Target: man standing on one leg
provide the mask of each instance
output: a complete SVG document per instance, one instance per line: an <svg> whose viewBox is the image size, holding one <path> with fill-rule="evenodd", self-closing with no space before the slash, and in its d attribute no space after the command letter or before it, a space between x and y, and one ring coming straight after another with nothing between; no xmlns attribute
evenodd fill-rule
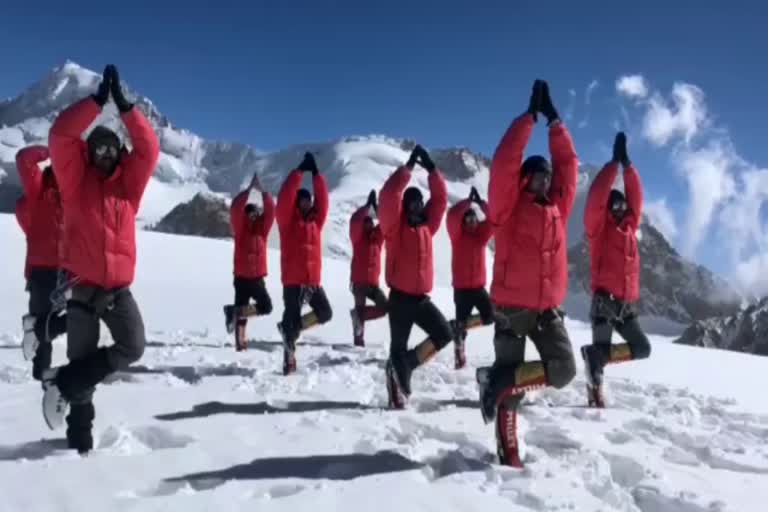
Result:
<svg viewBox="0 0 768 512"><path fill-rule="evenodd" d="M602 391L603 369L606 364L646 358L650 355L651 345L640 327L633 305L639 298L639 256L636 234L641 218L642 200L642 187L638 172L628 158L625 133L618 133L615 140L612 159L597 175L589 191L585 212L584 223L590 251L591 267L591 287L593 294L591 317L593 333L593 344L582 347L581 351L585 364L589 405L602 408L605 404ZM623 168L623 178L625 194L611 188L617 175L620 163ZM611 345L611 339L615 328L627 343Z"/></svg>
<svg viewBox="0 0 768 512"><path fill-rule="evenodd" d="M96 385L112 373L126 368L142 356L145 346L145 331L142 317L129 287L134 279L136 251L135 240L135 220L144 191L155 167L159 154L159 140L143 113L124 97L117 69L108 64L96 93L73 104L58 115L50 130L49 143L54 172L61 192L65 226L64 243L65 251L64 268L81 280L71 289L71 298L67 305L68 364L44 372L43 412L50 428L58 428L69 405L67 436L69 446L82 454L92 449L92 423L95 413L92 398ZM101 125L94 128L84 143L80 138L103 109L111 93L134 148L129 152L123 147L116 133ZM112 346L99 348L100 320L106 324L115 342Z"/></svg>
<svg viewBox="0 0 768 512"><path fill-rule="evenodd" d="M447 226L452 248L452 273L456 314L453 324L455 352L455 369L462 369L466 364L465 343L468 329L492 324L494 320L493 307L488 293L485 288L486 280L486 247L492 235L492 229L487 217L487 205L480 197L476 189L472 187L469 198L461 201L449 209L447 217ZM480 314L470 316L475 306ZM479 221L479 214L484 218Z"/></svg>
<svg viewBox="0 0 768 512"><path fill-rule="evenodd" d="M25 267L25 276L29 293L29 313L23 317L24 335L22 346L24 357L33 361L32 375L35 380L41 380L43 371L51 367L52 340L66 332L66 316L52 309L51 295L57 286L61 262L61 242L63 227L63 218L60 194L54 173L50 165L41 172L39 164L49 159L48 147L43 146L29 146L19 151L16 156L16 164L25 195L17 202L16 217L27 238L27 251Z"/></svg>
<svg viewBox="0 0 768 512"><path fill-rule="evenodd" d="M246 349L246 329L248 316L270 314L272 310L272 303L266 287L264 278L267 274L267 239L275 219L275 206L272 196L261 188L257 175L255 173L249 187L242 191L233 199L230 210L230 221L234 237L234 283L235 293L234 306L225 306L224 310L228 332L232 331L236 321L235 347L238 352ZM254 306L249 305L251 297L255 302Z"/></svg>
<svg viewBox="0 0 768 512"><path fill-rule="evenodd" d="M552 104L547 83L537 80L534 85L528 111L514 120L502 139L493 157L489 186L489 219L494 226L495 250L491 296L496 309L494 346L495 361L492 367L478 370L482 414L487 423L495 418L499 459L502 464L521 467L517 444L517 408L526 390L545 386L563 388L573 379L576 369L572 348L559 307L565 297L567 286L567 220L574 202L578 161L571 138ZM539 111L548 119L551 163L541 156L532 156L523 161L523 153L534 127ZM526 337L531 338L542 360L525 362Z"/></svg>
<svg viewBox="0 0 768 512"><path fill-rule="evenodd" d="M282 320L278 325L284 344L284 358L283 373L287 375L296 371L295 347L301 332L318 324L324 324L332 319L332 308L320 283L322 266L322 230L327 218L329 206L328 190L326 180L319 172L313 154L306 153L300 165L288 175L279 192L276 214L280 235L281 261L281 275L283 286L283 298L285 307ZM314 204L310 191L300 188L303 172L311 172L315 197ZM302 317L301 309L306 302L313 310Z"/></svg>
<svg viewBox="0 0 768 512"><path fill-rule="evenodd" d="M447 205L447 190L443 176L424 149L417 144L406 164L398 169L388 178L381 191L380 219L386 245L386 279L390 290L388 311L391 335L390 356L386 368L387 383L390 407L402 409L411 392L410 381L413 370L425 363L451 341L452 335L448 322L431 300L428 294L432 290L434 277L432 239L440 227ZM428 181L431 197L425 206L421 191L415 187L406 188L411 178L412 171L417 161L429 174ZM408 341L414 323L429 336L413 349L408 350Z"/></svg>
<svg viewBox="0 0 768 512"><path fill-rule="evenodd" d="M354 213L350 221L350 238L353 248L353 256L351 264L351 287L354 298L355 306L350 312L352 320L355 346L364 346L364 322L384 317L387 310L387 299L379 285L381 266L381 250L383 242L383 235L380 226L376 224L377 214L376 192L372 190L369 195L367 203ZM374 302L375 306L366 306L366 298Z"/></svg>

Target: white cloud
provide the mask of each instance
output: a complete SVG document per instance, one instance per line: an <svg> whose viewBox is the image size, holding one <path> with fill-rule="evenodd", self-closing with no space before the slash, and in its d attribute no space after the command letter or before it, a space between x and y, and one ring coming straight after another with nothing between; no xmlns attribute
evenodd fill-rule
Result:
<svg viewBox="0 0 768 512"><path fill-rule="evenodd" d="M599 86L599 82L596 79L589 83L585 91L585 113L584 118L577 124L578 128L584 128L589 125L590 117L590 106L594 90Z"/></svg>
<svg viewBox="0 0 768 512"><path fill-rule="evenodd" d="M655 93L647 102L647 110L643 122L643 134L649 141L658 146L664 146L677 137L683 137L688 144L700 132L709 125L709 120L703 91L694 85L683 83L675 83L672 92L671 103L664 99L659 93Z"/></svg>
<svg viewBox="0 0 768 512"><path fill-rule="evenodd" d="M585 105L588 106L592 103L591 102L592 95L595 89L599 86L599 82L595 79L588 85L585 94Z"/></svg>
<svg viewBox="0 0 768 512"><path fill-rule="evenodd" d="M647 97L648 93L648 88L644 76L637 74L639 75L628 75L620 77L616 82L616 91L630 98L636 98L643 99Z"/></svg>
<svg viewBox="0 0 768 512"><path fill-rule="evenodd" d="M645 201L643 208L644 213L647 215L652 225L660 231L668 241L672 242L678 236L678 230L674 215L672 211L667 204L666 197L651 201Z"/></svg>
<svg viewBox="0 0 768 512"><path fill-rule="evenodd" d="M623 96L634 100L633 108L639 109L642 120L642 136L655 146L669 148L670 162L679 177L684 180L688 194L684 221L677 224L665 200L646 202L645 210L651 220L667 237L680 241L683 254L696 260L702 248L722 253L731 271L729 277L745 291L760 295L768 294L768 228L762 220L764 211L768 205L768 170L746 161L738 154L727 130L714 125L709 113L703 90L695 85L686 83L675 83L670 95L665 96L642 80L645 90L623 77L617 81L617 89Z"/></svg>
<svg viewBox="0 0 768 512"><path fill-rule="evenodd" d="M684 241L683 252L689 256L693 256L700 243L706 236L712 222L715 209L720 206L734 195L736 189L736 185L733 174L736 159L732 151L721 142L712 140L707 146L696 150L684 149L675 157L678 162L678 168L685 178L688 186L689 196L686 237Z"/></svg>
<svg viewBox="0 0 768 512"><path fill-rule="evenodd" d="M568 89L569 96L568 103L565 112L565 120L570 121L573 117L575 105L576 91L575 89Z"/></svg>

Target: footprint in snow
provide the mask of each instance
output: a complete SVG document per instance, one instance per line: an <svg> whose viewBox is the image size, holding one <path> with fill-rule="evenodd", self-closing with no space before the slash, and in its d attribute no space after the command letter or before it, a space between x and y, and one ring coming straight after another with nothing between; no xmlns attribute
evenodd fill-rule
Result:
<svg viewBox="0 0 768 512"><path fill-rule="evenodd" d="M176 433L169 429L156 426L135 427L127 428L109 426L99 437L97 447L102 450L127 454L144 453L144 452L185 447L194 442L195 438L185 435Z"/></svg>
<svg viewBox="0 0 768 512"><path fill-rule="evenodd" d="M705 508L693 502L680 497L672 497L664 495L657 489L650 487L640 487L633 490L632 494L635 501L635 505L643 512L715 512L723 509L718 507L716 502Z"/></svg>
<svg viewBox="0 0 768 512"><path fill-rule="evenodd" d="M568 435L567 431L557 425L540 425L533 426L525 433L524 437L527 444L537 447L542 450L550 456L561 455L566 451L571 450L579 450L582 446L582 444Z"/></svg>

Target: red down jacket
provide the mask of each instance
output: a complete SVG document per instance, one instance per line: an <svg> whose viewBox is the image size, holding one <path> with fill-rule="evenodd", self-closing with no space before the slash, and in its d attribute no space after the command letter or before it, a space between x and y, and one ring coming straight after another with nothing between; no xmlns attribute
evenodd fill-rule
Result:
<svg viewBox="0 0 768 512"><path fill-rule="evenodd" d="M381 272L381 250L383 243L383 234L379 224L367 233L364 226L365 220L368 216L368 206L362 206L351 216L349 234L353 249L353 255L351 265L351 281L353 285L369 285L378 286Z"/></svg>
<svg viewBox="0 0 768 512"><path fill-rule="evenodd" d="M487 205L483 203L481 207L486 219L479 223L475 231L468 231L463 227L463 217L473 204L469 199L464 199L449 209L447 216L447 227L452 247L452 271L453 287L457 289L473 289L485 287L486 281L486 247L492 235L491 225L487 218Z"/></svg>
<svg viewBox="0 0 768 512"><path fill-rule="evenodd" d="M27 251L25 267L25 277L29 277L29 271L36 268L55 269L61 265L62 253L63 215L60 195L55 179L46 177L37 164L50 158L48 150L45 146L29 146L19 151L16 156L16 164L24 194L23 198L17 202L16 213L17 219L27 238Z"/></svg>
<svg viewBox="0 0 768 512"><path fill-rule="evenodd" d="M296 197L302 181L302 171L297 169L291 172L283 184L279 193L276 211L277 221L280 234L281 262L281 278L283 286L320 286L322 266L322 230L327 218L329 208L327 182L320 173L313 177L314 205L306 219L296 206Z"/></svg>
<svg viewBox="0 0 768 512"><path fill-rule="evenodd" d="M257 217L255 221L251 221L245 210L251 188L250 187L240 192L233 200L230 209L230 222L234 237L234 275L239 278L252 279L267 276L267 239L275 219L275 204L271 195L267 192L261 192L263 203L263 213Z"/></svg>
<svg viewBox="0 0 768 512"><path fill-rule="evenodd" d="M380 193L380 222L385 238L386 249L385 278L388 286L404 293L415 295L427 294L432 290L434 277L432 238L440 227L447 205L447 191L444 179L439 169L435 169L429 176L428 181L430 193L430 198L425 207L427 222L414 228L408 224L402 206L403 193L411 178L411 170L404 166L397 169L387 180Z"/></svg>
<svg viewBox="0 0 768 512"><path fill-rule="evenodd" d="M548 202L536 202L534 195L524 190L528 180L521 176L523 153L534 126L532 114L524 114L513 122L503 137L493 157L489 185L489 220L493 224L496 245L490 296L496 305L542 311L560 306L565 297L567 286L567 220L574 204L578 164L578 160L570 134L562 123L553 124L549 130L549 146L552 159L553 173Z"/></svg>
<svg viewBox="0 0 768 512"><path fill-rule="evenodd" d="M636 302L639 297L639 256L637 244L636 233L641 218L642 200L642 188L638 172L631 164L624 169L624 188L628 208L624 217L618 225L608 209L608 201L611 189L618 172L618 163L610 162L600 171L591 185L586 204L584 222L586 235L589 243L591 278L591 288L593 292L600 290L614 295L617 299L627 302Z"/></svg>
<svg viewBox="0 0 768 512"><path fill-rule="evenodd" d="M128 131L133 148L132 152L123 152L118 166L110 177L90 166L87 147L81 136L103 109L90 97L75 103L60 113L50 130L49 144L53 168L61 193L65 224L64 241L65 249L64 268L79 277L83 283L109 289L127 286L133 282L136 262L135 220L143 194L157 162L159 154L159 141L149 122L137 106L120 116Z"/></svg>

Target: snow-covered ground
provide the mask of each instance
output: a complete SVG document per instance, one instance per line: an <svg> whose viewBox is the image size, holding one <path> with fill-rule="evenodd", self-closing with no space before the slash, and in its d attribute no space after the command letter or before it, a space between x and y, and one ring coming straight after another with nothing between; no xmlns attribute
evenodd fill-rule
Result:
<svg viewBox="0 0 768 512"><path fill-rule="evenodd" d="M324 260L324 280L336 314L331 323L308 332L298 347L299 373L286 378L280 374L281 350L275 325L282 311L277 252L271 252L269 287L276 307L272 317L249 322L250 351L237 354L224 330L221 306L232 299L232 242L141 232L135 292L146 322L150 342L143 359L129 371L117 375L96 392L95 451L85 460L65 450L64 431L49 432L40 413L41 392L18 348L26 299L22 277L24 242L12 216L0 215L0 239L2 243L0 330L0 511L71 510L227 510L514 511L547 510L676 512L759 512L768 501L768 358L672 345L669 338L654 336L651 360L608 368L608 410L585 409L581 373L567 389L530 395L522 411L526 468L521 471L495 465L493 428L483 424L477 407L474 368L492 360L491 328L471 332L468 342L469 367L455 372L450 349L414 374L414 395L407 411L387 411L383 364L387 355L388 332L386 319L367 325L368 346L362 350L351 346L347 263L339 260ZM589 326L568 319L575 348L590 341ZM453 307L451 289L438 288L434 300L450 315ZM56 341L55 359L63 360L64 339ZM424 335L415 329L412 343Z"/></svg>

